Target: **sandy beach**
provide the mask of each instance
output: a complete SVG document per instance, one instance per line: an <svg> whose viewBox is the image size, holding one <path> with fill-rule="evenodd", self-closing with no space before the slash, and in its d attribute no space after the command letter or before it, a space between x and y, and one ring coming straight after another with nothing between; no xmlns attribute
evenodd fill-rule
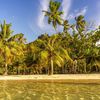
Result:
<svg viewBox="0 0 100 100"><path fill-rule="evenodd" d="M58 74L56 75L14 75L4 76L0 76L0 81L5 80L19 80L17 81L22 80L31 80L35 82L54 82L69 83L96 83L100 84L100 74L65 74L67 75L63 74L59 75Z"/></svg>

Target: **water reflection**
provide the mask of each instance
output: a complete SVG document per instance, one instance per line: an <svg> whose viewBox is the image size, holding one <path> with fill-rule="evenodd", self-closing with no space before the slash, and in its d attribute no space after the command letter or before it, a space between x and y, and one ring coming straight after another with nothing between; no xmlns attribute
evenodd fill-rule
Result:
<svg viewBox="0 0 100 100"><path fill-rule="evenodd" d="M0 100L100 100L100 85L92 84L86 84L88 85L80 84L69 84L53 83L35 83L32 81L0 81Z"/></svg>

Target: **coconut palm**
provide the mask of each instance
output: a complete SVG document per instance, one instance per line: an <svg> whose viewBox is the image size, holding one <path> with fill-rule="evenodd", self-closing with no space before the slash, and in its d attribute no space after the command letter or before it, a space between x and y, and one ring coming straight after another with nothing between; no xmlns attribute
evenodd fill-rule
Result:
<svg viewBox="0 0 100 100"><path fill-rule="evenodd" d="M70 28L70 26L68 22L68 20L65 20L63 24L64 27L63 32L66 33L67 33Z"/></svg>
<svg viewBox="0 0 100 100"><path fill-rule="evenodd" d="M0 52L4 59L5 65L5 73L3 74L7 75L8 71L8 64L11 64L12 60L13 58L14 60L14 55L18 55L22 54L22 50L23 50L22 46L24 46L22 42L21 40L20 42L20 38L22 40L23 37L22 34L20 34L12 36L13 31L11 31L10 26L11 28L11 24L6 24L5 20L3 24L1 24L0 39Z"/></svg>
<svg viewBox="0 0 100 100"><path fill-rule="evenodd" d="M59 10L59 9L61 5L61 3L56 1L51 0L49 4L49 11L44 11L43 9L43 12L45 12L45 16L49 17L48 18L48 24L49 24L53 23L52 24L55 29L57 28L57 24L61 25L63 20L62 20L61 16L63 13L63 12Z"/></svg>
<svg viewBox="0 0 100 100"><path fill-rule="evenodd" d="M42 51L41 51L40 55L42 56L40 57L42 62L45 61L45 62L48 66L48 73L52 75L53 73L54 68L54 64L61 67L63 66L65 60L67 60L72 61L72 60L69 55L67 51L68 50L66 50L59 45L60 40L59 42L57 38L58 36L58 34L51 36L47 42L45 44L44 42L45 49Z"/></svg>
<svg viewBox="0 0 100 100"><path fill-rule="evenodd" d="M85 16L81 15L75 18L76 22L76 29L80 32L84 31L86 26L86 20L85 22L84 17Z"/></svg>

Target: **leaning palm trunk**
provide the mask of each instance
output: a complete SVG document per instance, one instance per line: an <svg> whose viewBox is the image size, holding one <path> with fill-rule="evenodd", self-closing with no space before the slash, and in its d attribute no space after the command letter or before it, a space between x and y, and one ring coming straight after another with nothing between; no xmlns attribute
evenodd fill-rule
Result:
<svg viewBox="0 0 100 100"><path fill-rule="evenodd" d="M53 75L53 61L52 56L50 60L50 65L48 69L48 73L49 75Z"/></svg>

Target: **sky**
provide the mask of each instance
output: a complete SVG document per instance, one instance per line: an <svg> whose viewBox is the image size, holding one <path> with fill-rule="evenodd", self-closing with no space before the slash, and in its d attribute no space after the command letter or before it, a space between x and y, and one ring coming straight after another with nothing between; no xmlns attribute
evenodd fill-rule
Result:
<svg viewBox="0 0 100 100"><path fill-rule="evenodd" d="M0 0L0 23L2 23L4 19L8 23L12 23L12 30L14 30L14 34L21 33L23 33L28 42L32 42L33 41L40 35L46 33L51 34L55 33L55 31L52 26L53 25L48 25L47 20L48 19L44 17L44 12L43 14L42 10L48 10L49 0ZM100 25L100 0L55 0L61 2L61 10L65 13L62 16L63 19L68 19L70 23L72 23L74 22L74 18L79 15L84 15L86 20L89 22L91 22L95 23L96 27L98 25ZM58 27L57 31L61 31L63 29L60 27Z"/></svg>

